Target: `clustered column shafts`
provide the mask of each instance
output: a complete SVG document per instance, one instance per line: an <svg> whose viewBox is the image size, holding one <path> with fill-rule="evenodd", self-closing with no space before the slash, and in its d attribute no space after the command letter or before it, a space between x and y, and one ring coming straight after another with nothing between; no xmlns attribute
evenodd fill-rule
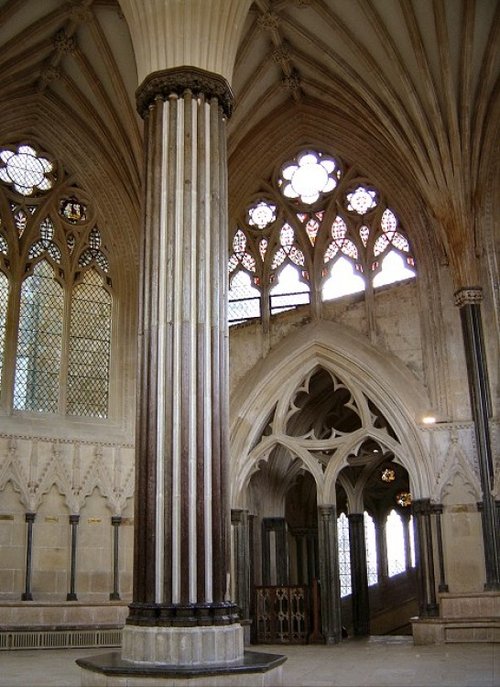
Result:
<svg viewBox="0 0 500 687"><path fill-rule="evenodd" d="M227 163L225 121L230 111L230 88L222 77L193 68L180 68L152 74L137 91L138 108L145 120L145 212L141 265L139 356L139 402L138 406L134 579L134 599L127 622L185 626L235 623L238 619L235 605L227 601L229 558L229 519L227 473L228 447L228 337L226 305L227 281Z"/></svg>
<svg viewBox="0 0 500 687"><path fill-rule="evenodd" d="M326 644L332 644L341 642L342 636L339 571L338 552L337 518L336 505L320 505L318 509L318 545L319 551L321 614L322 633Z"/></svg>
<svg viewBox="0 0 500 687"><path fill-rule="evenodd" d="M459 290L455 295L455 302L460 311L472 417L474 421L475 437L481 484L483 505L482 518L486 579L484 586L485 591L493 591L500 590L500 532L493 493L494 479L494 468L492 444L489 423L491 412L491 405L486 356L484 347L480 304L482 299L482 290L476 286Z"/></svg>
<svg viewBox="0 0 500 687"><path fill-rule="evenodd" d="M437 545L438 550L439 580L438 590L441 594L450 591L446 582L444 560L441 517L443 510L443 506L440 504L432 504L432 512L435 516Z"/></svg>
<svg viewBox="0 0 500 687"><path fill-rule="evenodd" d="M419 608L419 616L424 617L433 617L438 615L439 609L436 597L433 546L431 514L433 508L429 499L413 500L412 507L414 518L416 568L417 576L417 593Z"/></svg>
<svg viewBox="0 0 500 687"><path fill-rule="evenodd" d="M242 618L246 619L250 618L250 597L251 593L250 578L251 563L250 546L250 536L249 513L247 510L235 509L231 511L231 521L233 526L234 538L234 543L235 593L235 600L241 612Z"/></svg>
<svg viewBox="0 0 500 687"><path fill-rule="evenodd" d="M369 635L370 631L370 617L367 564L366 547L364 523L364 513L352 513L348 515L349 527L350 555L351 570L352 592L353 624L354 635L358 636Z"/></svg>
<svg viewBox="0 0 500 687"><path fill-rule="evenodd" d="M289 585L289 580L288 542L287 525L285 518L279 517L269 517L262 520L262 581L264 585Z"/></svg>

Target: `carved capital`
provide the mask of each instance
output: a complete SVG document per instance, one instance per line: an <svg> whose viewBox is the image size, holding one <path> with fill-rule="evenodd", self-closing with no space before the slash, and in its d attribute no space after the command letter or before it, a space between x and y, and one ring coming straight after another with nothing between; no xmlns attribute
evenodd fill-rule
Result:
<svg viewBox="0 0 500 687"><path fill-rule="evenodd" d="M136 92L137 109L140 115L144 117L148 109L156 98L168 99L172 94L182 98L188 90L195 96L203 95L207 99L216 98L222 108L225 115L229 118L232 112L233 96L231 89L225 78L220 75L190 66L186 66L154 72L146 77Z"/></svg>
<svg viewBox="0 0 500 687"><path fill-rule="evenodd" d="M319 505L318 508L319 515L321 520L327 522L334 522L335 518L335 514L336 508L332 505Z"/></svg>
<svg viewBox="0 0 500 687"><path fill-rule="evenodd" d="M460 308L466 305L475 304L480 303L483 299L482 287L466 287L460 289L454 293L455 301L455 305Z"/></svg>

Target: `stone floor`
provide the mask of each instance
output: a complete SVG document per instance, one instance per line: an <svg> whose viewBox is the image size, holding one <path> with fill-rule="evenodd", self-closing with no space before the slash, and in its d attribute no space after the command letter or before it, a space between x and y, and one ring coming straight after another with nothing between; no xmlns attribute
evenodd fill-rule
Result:
<svg viewBox="0 0 500 687"><path fill-rule="evenodd" d="M261 651L285 654L288 658L284 666L284 687L500 687L500 644L456 644L425 646L415 646L411 637L391 637L387 636L348 640L337 646L260 646ZM78 687L80 683L79 669L75 663L75 659L109 651L96 649L61 650L32 650L0 651L0 687ZM250 647L256 651L260 647Z"/></svg>

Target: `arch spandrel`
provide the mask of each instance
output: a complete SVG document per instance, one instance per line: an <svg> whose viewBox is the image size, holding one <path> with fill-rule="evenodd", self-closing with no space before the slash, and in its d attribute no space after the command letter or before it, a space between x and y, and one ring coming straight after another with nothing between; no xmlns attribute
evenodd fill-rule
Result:
<svg viewBox="0 0 500 687"><path fill-rule="evenodd" d="M428 396L417 379L391 356L381 352L347 328L340 328L332 323L322 321L313 323L285 339L241 381L232 396L231 443L232 460L231 467L232 500L234 508L241 506L248 481L265 453L265 446L278 438L301 459L314 476L318 487L318 504L335 502L335 482L337 474L346 463L347 457L364 438L372 437L392 451L410 475L414 498L421 498L430 494L431 476L430 459L420 435L418 423L429 404ZM351 390L356 389L380 409L398 439L373 427L365 427L350 434L336 450L335 459L320 469L315 452L324 448L320 439L306 445L307 440L288 436L280 432L272 437L264 437L266 443L259 447L260 438L270 411L274 408L285 417L294 393L314 370L320 368L341 379Z"/></svg>

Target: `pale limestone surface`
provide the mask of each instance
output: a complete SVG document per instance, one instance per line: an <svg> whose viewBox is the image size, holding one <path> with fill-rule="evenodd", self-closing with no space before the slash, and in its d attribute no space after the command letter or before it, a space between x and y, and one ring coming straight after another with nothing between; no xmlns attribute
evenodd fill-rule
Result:
<svg viewBox="0 0 500 687"><path fill-rule="evenodd" d="M287 659L283 666L283 684L287 687L402 687L498 687L500 683L500 652L497 645L487 644L474 644L415 647L409 637L373 637L369 639L349 640L337 646L268 646L252 647L256 650L286 655ZM80 669L74 660L97 654L95 649L76 650L62 650L17 651L3 652L1 656L0 687L81 687ZM240 683L240 687L246 687L247 683Z"/></svg>

